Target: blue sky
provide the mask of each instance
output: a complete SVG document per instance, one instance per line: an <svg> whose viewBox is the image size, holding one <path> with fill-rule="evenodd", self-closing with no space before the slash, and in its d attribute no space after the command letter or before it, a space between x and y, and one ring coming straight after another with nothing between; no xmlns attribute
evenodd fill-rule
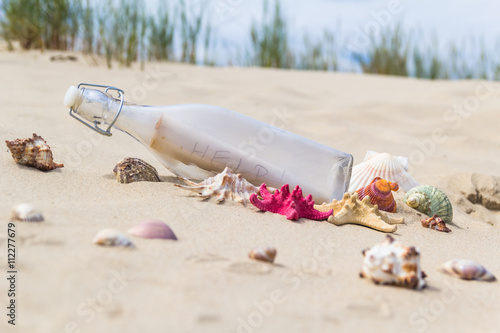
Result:
<svg viewBox="0 0 500 333"><path fill-rule="evenodd" d="M417 28L424 32L426 36L437 35L440 41L460 41L465 38L481 36L487 44L493 48L494 43L500 39L500 1L496 0L313 0L302 1L292 0L282 0L281 4L285 15L288 20L292 43L301 44L303 32L308 32L312 36L321 34L325 28L337 33L341 36L344 41L352 41L365 31L385 26L385 22L391 24L400 23L409 30ZM217 32L219 46L236 49L249 42L249 28L252 21L260 19L262 11L262 0L187 0L187 3L195 8L204 5L208 8L207 12Z"/></svg>

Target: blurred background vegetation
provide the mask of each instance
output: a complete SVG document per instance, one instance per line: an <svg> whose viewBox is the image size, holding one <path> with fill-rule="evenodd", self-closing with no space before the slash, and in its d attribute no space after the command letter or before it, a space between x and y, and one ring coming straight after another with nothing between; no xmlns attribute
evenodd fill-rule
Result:
<svg viewBox="0 0 500 333"><path fill-rule="evenodd" d="M197 9L186 5L185 0L159 1L159 7L152 13L146 12L144 0L105 0L91 3L87 0L0 0L0 33L10 49L17 45L24 49L66 50L86 53L105 57L109 68L115 60L120 66L130 66L133 62L160 61L173 61L207 65L228 65L239 62L244 66L255 66L294 69L334 71L351 71L432 79L487 79L500 80L500 56L479 39L474 37L442 46L437 36L426 36L420 31L406 31L399 25L388 27L379 34L370 38L366 50L360 51L349 50L333 28L314 39L304 32L301 46L295 48L291 47L289 28L279 0L264 2L262 20L253 22L248 33L249 43L245 50L240 50L244 60L225 58L225 64L218 61L216 35L203 7ZM340 59L349 59L350 65L343 69Z"/></svg>

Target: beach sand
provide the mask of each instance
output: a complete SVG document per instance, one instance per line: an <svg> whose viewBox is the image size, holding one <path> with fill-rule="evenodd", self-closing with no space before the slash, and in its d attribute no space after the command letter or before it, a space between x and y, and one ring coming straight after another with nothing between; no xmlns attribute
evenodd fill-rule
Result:
<svg viewBox="0 0 500 333"><path fill-rule="evenodd" d="M17 315L15 328L7 323L7 280L0 283L2 316L0 331L5 332L359 332L498 332L500 328L500 282L466 281L437 272L436 265L455 258L475 259L500 278L500 210L500 176L500 84L480 81L432 81L370 75L247 68L210 68L168 63L147 63L144 68L107 69L102 62L76 53L78 61L49 61L54 52L5 52L0 52L0 132L2 141L31 137L32 132L42 136L53 149L54 160L66 167L45 173L15 163L5 144L0 155L0 236L2 277L7 275L7 226L12 206L25 202L35 205L45 215L45 223L16 223ZM287 115L282 126L287 130L348 153L354 156L354 164L361 163L367 150L410 157L410 174L421 184L436 185L449 196L455 212L450 234L423 228L419 221L425 217L402 203L403 190L397 192L398 214L406 219L393 236L402 243L420 249L422 269L427 273L427 287L422 292L393 286L380 286L359 277L362 259L361 251L383 241L386 234L356 225L337 226L307 219L291 222L281 215L259 212L253 207L231 202L200 201L188 191L172 186L178 181L144 146L117 130L110 138L98 135L71 118L61 103L68 87L83 82L114 85L126 91L126 101L152 105L204 103L222 106L269 123L278 115ZM98 247L90 241L101 228L114 228L125 233L132 226L148 217L164 220L175 232L179 241L148 240L130 236L136 249ZM156 167L163 182L118 184L112 171L116 163L124 157L139 157ZM248 260L249 249L267 244L277 248L278 254L274 265Z"/></svg>

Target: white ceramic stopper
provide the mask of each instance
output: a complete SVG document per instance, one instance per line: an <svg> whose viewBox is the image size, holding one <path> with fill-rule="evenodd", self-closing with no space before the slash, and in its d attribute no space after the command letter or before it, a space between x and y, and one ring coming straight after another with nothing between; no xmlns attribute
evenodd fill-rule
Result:
<svg viewBox="0 0 500 333"><path fill-rule="evenodd" d="M70 86L68 89L66 94L65 95L63 105L66 107L71 107L75 104L78 97L80 93L80 91L77 87L73 86Z"/></svg>

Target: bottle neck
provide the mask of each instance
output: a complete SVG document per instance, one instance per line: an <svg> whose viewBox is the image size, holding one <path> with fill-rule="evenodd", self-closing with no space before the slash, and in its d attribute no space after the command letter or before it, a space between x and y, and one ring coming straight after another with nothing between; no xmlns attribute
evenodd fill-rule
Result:
<svg viewBox="0 0 500 333"><path fill-rule="evenodd" d="M120 112L121 100L114 97L110 94L100 90L81 88L81 91L73 106L73 110L77 115L105 131L112 123L115 128L132 136L144 144L148 145L151 138L151 128L153 128L161 116L156 109L160 108L164 109L166 107L155 107L140 105L124 102Z"/></svg>

